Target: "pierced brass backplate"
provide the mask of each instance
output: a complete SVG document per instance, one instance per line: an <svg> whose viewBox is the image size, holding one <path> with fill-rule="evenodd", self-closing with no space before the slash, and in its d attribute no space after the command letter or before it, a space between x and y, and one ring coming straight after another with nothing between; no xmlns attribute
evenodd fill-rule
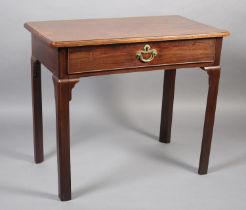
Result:
<svg viewBox="0 0 246 210"><path fill-rule="evenodd" d="M152 61L157 54L158 54L156 49L151 49L150 45L146 44L144 47L144 50L140 50L136 52L136 58L145 63L148 62ZM151 55L147 58L145 58L142 56L147 54L149 54Z"/></svg>

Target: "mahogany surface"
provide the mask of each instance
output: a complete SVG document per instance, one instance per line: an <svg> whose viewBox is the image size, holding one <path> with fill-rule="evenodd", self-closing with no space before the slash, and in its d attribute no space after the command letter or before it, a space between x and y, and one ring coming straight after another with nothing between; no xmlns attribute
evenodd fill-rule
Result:
<svg viewBox="0 0 246 210"><path fill-rule="evenodd" d="M50 45L54 47L74 47L88 45L114 44L119 43L133 43L140 42L159 41L176 40L220 37L230 35L227 31L206 25L181 16L172 15L170 16L160 16L138 17L116 18L94 19L70 20L47 21L31 22L26 23L25 26L30 32L38 36Z"/></svg>
<svg viewBox="0 0 246 210"><path fill-rule="evenodd" d="M220 61L223 37L228 36L229 32L199 23L180 16L160 16L158 17L144 17L99 19L29 22L24 25L32 33L32 57L31 61L32 79L33 119L34 149L35 162L39 163L43 161L44 154L43 149L42 97L41 84L41 63L51 71L54 83L56 107L58 178L59 197L63 202L72 199L71 186L70 147L69 104L72 98L72 89L81 77L142 71L165 70L163 89L161 120L159 142L170 143L176 73L176 69L196 67L201 68L208 73L209 86L199 166L198 174L207 174L212 138L221 66ZM149 45L152 51L143 51L145 45Z"/></svg>
<svg viewBox="0 0 246 210"><path fill-rule="evenodd" d="M171 137L171 127L172 123L173 107L174 99L175 87L176 69L171 69L173 70L165 70L164 74L163 93L162 104L161 119L160 130L159 141L163 143L170 143Z"/></svg>
<svg viewBox="0 0 246 210"><path fill-rule="evenodd" d="M148 42L151 48L157 49L158 54L151 62L145 63L141 62L140 60L136 59L136 51L140 50L144 48L145 43L123 44L106 45L98 46L86 46L68 49L68 74L72 74L90 72L109 70L129 69L134 68L139 68L157 66L162 66L163 69L167 65L184 64L201 63L205 63L210 64L214 62L215 54L215 39L199 39L197 40L174 41L156 42Z"/></svg>

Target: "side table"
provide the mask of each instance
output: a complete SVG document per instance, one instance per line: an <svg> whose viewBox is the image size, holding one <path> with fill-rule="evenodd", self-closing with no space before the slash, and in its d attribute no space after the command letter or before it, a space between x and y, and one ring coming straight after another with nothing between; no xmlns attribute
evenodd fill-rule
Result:
<svg viewBox="0 0 246 210"><path fill-rule="evenodd" d="M200 67L208 73L209 86L199 167L198 174L207 174L213 130L217 97L221 67L220 60L223 36L228 36L229 32L199 23L180 16L155 16L151 17L116 18L52 21L30 22L25 24L25 28L31 32L32 38L32 55L31 60L32 82L33 119L34 141L34 154L36 164L44 160L43 143L42 106L41 87L41 63L52 72L55 90L56 110L57 154L58 164L59 196L62 201L71 200L70 144L69 111L69 103L72 97L72 89L81 77L120 73L147 71L165 69L164 78L160 133L159 140L163 143L170 143L174 94L176 69L183 68Z"/></svg>

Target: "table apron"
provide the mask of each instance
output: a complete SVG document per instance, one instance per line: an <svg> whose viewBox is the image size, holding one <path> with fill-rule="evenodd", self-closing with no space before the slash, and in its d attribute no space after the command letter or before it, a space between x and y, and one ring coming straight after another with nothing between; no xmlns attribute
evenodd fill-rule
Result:
<svg viewBox="0 0 246 210"><path fill-rule="evenodd" d="M209 66L209 65L214 63L215 59L216 43L215 39L197 39L193 40L181 40L175 41L153 42L143 43L121 44L76 47L74 48L68 48L68 67L67 71L69 75L78 74L109 71L126 70L146 68L154 68L170 66L191 66L200 64ZM152 61L144 62L137 58L136 54L140 51L143 52L146 45L150 45L150 50L155 50L158 55L151 57L152 53L143 53L146 59L152 58Z"/></svg>

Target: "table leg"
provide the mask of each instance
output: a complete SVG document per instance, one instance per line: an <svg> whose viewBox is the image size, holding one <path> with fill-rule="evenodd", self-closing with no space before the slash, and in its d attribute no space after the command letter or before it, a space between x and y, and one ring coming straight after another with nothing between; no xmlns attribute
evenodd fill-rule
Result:
<svg viewBox="0 0 246 210"><path fill-rule="evenodd" d="M215 115L217 98L218 90L220 75L220 67L208 67L203 69L207 71L209 79L209 87L207 100L207 104L205 118L203 133L202 145L201 149L200 160L199 168L198 172L200 175L207 174L208 168L209 160L211 145L213 130Z"/></svg>
<svg viewBox="0 0 246 210"><path fill-rule="evenodd" d="M56 111L57 145L58 179L58 187L60 200L63 201L71 200L71 179L70 158L70 137L69 114L69 102L71 99L71 91L75 84L79 80L70 80L68 79L60 80L53 76L54 85L55 91L56 107Z"/></svg>
<svg viewBox="0 0 246 210"><path fill-rule="evenodd" d="M43 145L43 132L42 111L42 101L41 80L41 65L39 61L34 57L32 57L31 60L31 70L32 90L32 98L33 118L33 130L34 150L34 159L36 163L40 163L42 162L44 158Z"/></svg>
<svg viewBox="0 0 246 210"><path fill-rule="evenodd" d="M162 105L161 118L160 130L159 141L163 143L170 143L171 133L171 129L173 110L173 105L174 97L175 85L176 69L171 69L169 70L165 70L164 76L163 93Z"/></svg>

